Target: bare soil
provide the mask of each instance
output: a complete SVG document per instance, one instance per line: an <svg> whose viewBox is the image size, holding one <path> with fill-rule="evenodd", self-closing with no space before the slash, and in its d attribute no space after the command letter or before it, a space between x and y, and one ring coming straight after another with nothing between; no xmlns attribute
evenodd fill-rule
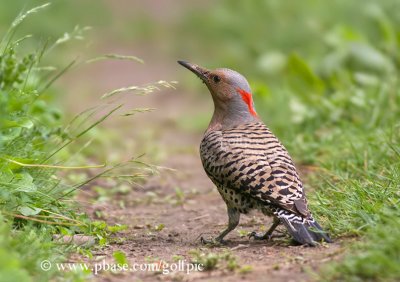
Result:
<svg viewBox="0 0 400 282"><path fill-rule="evenodd" d="M176 168L179 173L170 174L162 173L161 176L152 178L143 188L137 188L130 193L103 204L97 204L87 207L86 211L96 218L95 211L102 211L107 222L111 224L119 223L128 225L128 230L118 235L126 239L120 243L112 244L100 252L99 256L111 262L113 252L117 250L124 251L130 263L143 263L153 259L161 259L169 263L173 262L173 257L178 255L184 257L187 261L191 261L190 250L200 248L203 253L220 253L228 249L238 258L239 266L250 265L252 269L248 274L242 275L236 271L229 271L225 269L220 269L189 274L175 273L168 276L160 274L155 276L154 273L126 273L116 276L105 273L97 277L100 281L130 281L134 277L147 281L176 279L186 281L212 280L229 281L236 281L240 278L250 281L265 281L266 276L271 281L310 281L312 277L308 271L317 270L319 266L331 260L341 251L338 243L328 245L315 248L289 245L286 241L276 240L269 242L258 242L242 238L234 231L229 236L230 242L226 247L209 248L202 245L198 236L216 236L225 226L227 220L225 205L202 171L195 156L187 155L173 156L168 162L168 166ZM248 231L259 230L260 226L269 224L271 220L261 217L243 217L239 229ZM173 199L176 187L181 187L186 196L181 205L164 200L169 197ZM157 199L149 200L149 192L157 193ZM122 209L117 206L120 200L124 201L126 207ZM153 230L161 224L166 226L160 231ZM194 188L197 193L190 193Z"/></svg>

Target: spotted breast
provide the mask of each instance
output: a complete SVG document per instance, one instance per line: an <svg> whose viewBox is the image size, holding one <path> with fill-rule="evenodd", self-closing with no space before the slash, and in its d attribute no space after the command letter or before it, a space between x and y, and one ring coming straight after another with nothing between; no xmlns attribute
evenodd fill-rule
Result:
<svg viewBox="0 0 400 282"><path fill-rule="evenodd" d="M242 213L246 213L253 208L257 208L268 214L272 214L278 206L304 217L310 216L305 198L302 184L295 167L286 149L262 122L244 124L230 129L211 131L204 136L200 146L200 154L203 166L207 174L217 187L224 200L228 205L238 208Z"/></svg>

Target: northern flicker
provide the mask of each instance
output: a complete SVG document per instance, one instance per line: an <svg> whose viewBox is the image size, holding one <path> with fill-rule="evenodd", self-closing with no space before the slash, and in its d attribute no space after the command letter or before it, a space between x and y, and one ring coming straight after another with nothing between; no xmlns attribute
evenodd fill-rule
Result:
<svg viewBox="0 0 400 282"><path fill-rule="evenodd" d="M265 234L250 233L250 238L270 240L273 232L280 223L284 225L295 241L301 244L313 246L322 241L332 242L328 235L315 220L310 213L302 183L292 160L285 148L260 119L255 110L250 87L246 79L236 71L224 68L209 70L194 64L183 61L177 62L197 75L207 86L211 94L214 104L214 113L200 145L200 154L202 163L206 173L215 185L226 204L229 219L227 228L212 241L225 244L224 237L239 224L240 214L246 214L254 209L258 209L265 215L273 217L273 224ZM209 241L202 239L203 243Z"/></svg>

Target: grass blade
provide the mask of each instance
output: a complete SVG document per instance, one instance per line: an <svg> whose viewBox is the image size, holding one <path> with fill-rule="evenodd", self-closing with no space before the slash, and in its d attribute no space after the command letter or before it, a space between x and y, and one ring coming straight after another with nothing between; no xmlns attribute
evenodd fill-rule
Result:
<svg viewBox="0 0 400 282"><path fill-rule="evenodd" d="M129 55L110 54L109 54L105 54L85 61L85 63L91 63L103 60L113 59L117 60L121 60L134 61L144 64L144 61L141 59L135 56Z"/></svg>

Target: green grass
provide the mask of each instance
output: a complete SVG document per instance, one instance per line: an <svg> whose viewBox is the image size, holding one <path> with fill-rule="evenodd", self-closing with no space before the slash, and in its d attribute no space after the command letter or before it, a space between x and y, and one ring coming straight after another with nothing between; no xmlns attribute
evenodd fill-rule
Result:
<svg viewBox="0 0 400 282"><path fill-rule="evenodd" d="M335 265L331 268L326 268L324 276L321 280L327 280L325 279L344 281L398 281L400 276L399 263L400 244L398 239L400 235L400 228L399 211L397 206L397 211L390 210L385 212L379 224L375 226L373 231L367 233L362 242L358 243L349 249L357 255L349 255L345 257L343 261Z"/></svg>
<svg viewBox="0 0 400 282"><path fill-rule="evenodd" d="M53 234L67 234L72 235L76 233L101 234L100 229L94 227L87 217L79 212L76 206L68 202L70 192L79 187L65 183L57 174L58 167L63 165L57 162L56 154L53 154L68 137L61 127L62 116L59 110L49 104L50 94L48 86L59 75L56 73L46 81L39 69L42 58L46 50L46 45L21 57L18 53L18 40L14 39L15 31L28 15L38 12L47 6L44 5L20 14L13 22L10 28L2 39L0 46L0 106L1 110L0 127L0 209L1 213L0 226L0 276L3 282L17 279L23 281L46 281L58 274L55 269L45 272L40 269L40 261L46 259L53 262L61 262L70 251L77 247L61 245L51 239ZM75 274L64 274L69 277Z"/></svg>
<svg viewBox="0 0 400 282"><path fill-rule="evenodd" d="M110 19L107 15L108 11L106 10L104 1L100 0L95 3L89 0L72 1L66 0L53 1L37 0L13 0L15 1L0 0L0 5L3 7L0 12L0 32L2 34L8 30L9 25L20 12L28 10L30 7L39 6L48 3L52 4L46 8L46 12L42 13L39 18L29 17L24 20L26 24L19 26L15 33L17 38L30 34L33 34L32 42L27 43L27 46L21 46L25 49L40 41L44 41L48 38L54 40L62 35L66 32L72 31L77 25L82 26L105 26L110 24ZM79 5L79 9L76 9L77 5Z"/></svg>
<svg viewBox="0 0 400 282"><path fill-rule="evenodd" d="M182 52L195 52L200 64L210 67L230 67L238 70L250 79L256 102L256 110L283 142L298 163L308 167L313 173L307 176L306 187L312 211L337 241L355 236L356 242L351 239L351 250L345 256L344 260L332 264L320 273L320 281L396 281L400 279L399 235L400 173L400 57L397 51L400 46L399 13L395 13L398 1L385 0L378 3L370 1L333 1L328 4L324 2L306 1L297 2L259 1L233 3L229 1L223 1L217 4L207 13L192 12L181 28L187 44ZM193 28L197 28L195 36L190 35ZM205 45L200 42L213 42Z"/></svg>
<svg viewBox="0 0 400 282"><path fill-rule="evenodd" d="M95 248L108 244L110 234L123 230L121 226L108 226L105 222L92 220L82 211L73 197L77 191L92 181L104 176L118 186L120 182L134 182L139 181L155 171L154 167L145 164L136 158L115 164L88 164L85 151L100 135L86 137L90 132L122 107L118 102L118 97L114 97L114 103L106 101L79 114L69 122L65 122L62 111L54 107L52 101L60 90L55 90L51 85L69 69L72 63L62 68L52 68L43 73L42 63L47 54L60 44L58 40L42 43L39 48L24 55L23 46L30 38L25 36L24 40L15 39L15 32L26 19L45 9L49 6L45 4L20 14L12 23L0 42L0 224L0 281L47 281L56 277L76 280L83 279L87 273L61 273L54 267L48 271L41 270L40 263L44 259L53 263L64 262L71 252L80 252L90 256L91 246L80 246L59 242L53 238L81 234L91 236L96 242ZM152 91L169 86L162 82L140 88L143 91L151 87ZM133 57L111 55L112 59L132 59ZM84 177L74 177L74 170ZM98 58L102 59L110 56L106 55Z"/></svg>

